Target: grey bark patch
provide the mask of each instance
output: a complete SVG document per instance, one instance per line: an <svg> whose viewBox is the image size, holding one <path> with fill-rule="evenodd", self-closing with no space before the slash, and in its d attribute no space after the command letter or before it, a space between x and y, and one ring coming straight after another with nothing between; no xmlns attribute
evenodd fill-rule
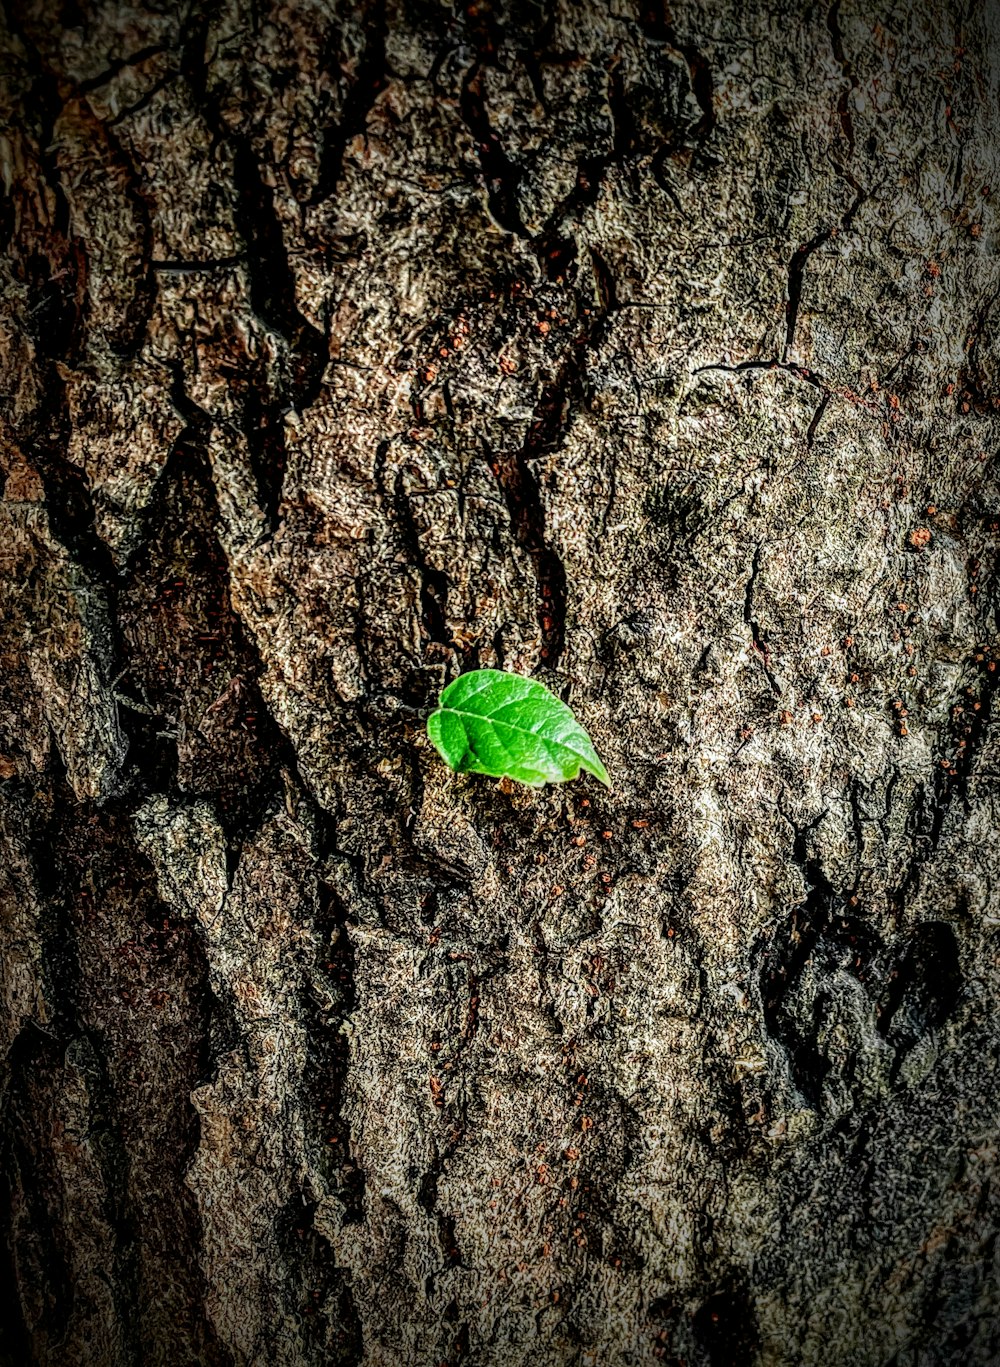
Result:
<svg viewBox="0 0 1000 1367"><path fill-rule="evenodd" d="M154 865L160 897L179 914L194 917L208 925L221 912L228 887L226 849L222 831L208 804L173 805L162 794L147 800L134 814L133 823L139 847Z"/></svg>

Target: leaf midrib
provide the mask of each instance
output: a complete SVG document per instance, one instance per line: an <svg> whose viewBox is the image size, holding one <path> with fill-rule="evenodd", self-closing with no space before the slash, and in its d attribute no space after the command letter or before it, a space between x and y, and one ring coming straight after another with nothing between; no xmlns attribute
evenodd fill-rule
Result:
<svg viewBox="0 0 1000 1367"><path fill-rule="evenodd" d="M546 745L560 748L582 760L590 760L588 755L563 742L549 738L539 733L503 720L453 707L441 707L441 712L449 712L461 717L470 717L478 721L497 726L501 726L539 741Z"/></svg>

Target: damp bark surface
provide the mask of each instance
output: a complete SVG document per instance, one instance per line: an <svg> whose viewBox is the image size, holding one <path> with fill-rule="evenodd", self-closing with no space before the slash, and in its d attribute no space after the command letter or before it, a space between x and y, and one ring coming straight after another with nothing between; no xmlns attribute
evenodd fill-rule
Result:
<svg viewBox="0 0 1000 1367"><path fill-rule="evenodd" d="M10 1L5 8L0 116L0 817L2 828L1 1360L55 1367L328 1367L935 1367L1000 1359L998 661L1000 40L995 6L932 0L797 6L395 0L135 6ZM532 674L574 707L614 779L534 790L447 771L422 727L444 683L479 666Z"/></svg>

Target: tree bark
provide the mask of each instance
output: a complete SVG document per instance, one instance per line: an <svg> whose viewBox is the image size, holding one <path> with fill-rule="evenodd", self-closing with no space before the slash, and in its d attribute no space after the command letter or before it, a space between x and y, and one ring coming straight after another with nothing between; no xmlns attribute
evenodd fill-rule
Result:
<svg viewBox="0 0 1000 1367"><path fill-rule="evenodd" d="M999 38L996 9L977 0L895 0L875 23L861 0L772 4L389 0L125 7L12 0L2 74L2 516L3 1186L6 1363L572 1367L926 1367L1000 1359L997 1246L1000 867L997 724ZM535 790L447 771L421 724L445 681L478 666L533 674L573 705L614 778Z"/></svg>

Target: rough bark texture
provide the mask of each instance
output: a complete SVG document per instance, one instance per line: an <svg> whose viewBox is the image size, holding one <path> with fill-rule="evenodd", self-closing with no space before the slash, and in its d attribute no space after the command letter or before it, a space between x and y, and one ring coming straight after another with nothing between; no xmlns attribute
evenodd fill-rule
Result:
<svg viewBox="0 0 1000 1367"><path fill-rule="evenodd" d="M1000 49L996 14L978 0L891 0L876 23L862 0L758 9L712 4L278 0L140 8L12 0L2 65L2 556L3 1204L15 1314L0 1327L8 1363L574 1367L995 1364L1000 1354L997 1242L1000 873L996 720ZM533 673L573 704L615 778L538 792L449 773L428 746L421 721L444 681L479 665Z"/></svg>

